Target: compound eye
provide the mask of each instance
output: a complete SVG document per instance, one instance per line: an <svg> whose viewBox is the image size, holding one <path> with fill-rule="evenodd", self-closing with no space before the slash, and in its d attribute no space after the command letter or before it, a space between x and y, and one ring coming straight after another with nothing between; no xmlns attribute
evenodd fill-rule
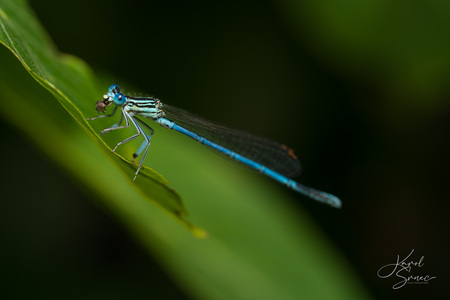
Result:
<svg viewBox="0 0 450 300"><path fill-rule="evenodd" d="M120 87L116 84L112 84L114 85L110 85L112 86L110 87L108 92L110 93L117 94L115 93L120 93Z"/></svg>
<svg viewBox="0 0 450 300"><path fill-rule="evenodd" d="M120 106L124 104L125 104L126 100L126 98L123 94L119 93L116 93L114 96L114 100L113 98L114 104L115 104Z"/></svg>

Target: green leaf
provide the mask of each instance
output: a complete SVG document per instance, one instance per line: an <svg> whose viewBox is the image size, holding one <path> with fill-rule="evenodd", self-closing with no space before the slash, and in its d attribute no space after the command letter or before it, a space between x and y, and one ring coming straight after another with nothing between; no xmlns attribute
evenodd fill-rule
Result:
<svg viewBox="0 0 450 300"><path fill-rule="evenodd" d="M105 89L106 85L100 86L93 73L81 60L75 57L58 53L43 30L29 11L23 9L24 1L3 1L0 11L1 21L0 26L0 41L13 52L28 72L43 86L49 91L86 132L96 137L98 141L111 150L107 143L97 134L103 124L103 128L107 127L106 122L95 122L96 130L86 121L86 117L93 116L96 99L100 98ZM200 235L201 231L185 219L186 211L180 198L176 191L167 186L167 182L161 175L144 166L135 184L131 182L135 168L125 157L132 157L130 153L124 157L115 152L116 157L120 158L113 161L116 171L123 174L113 176L119 179L118 185L122 186L127 185L139 192L148 200L158 204L168 212L176 217L196 233ZM91 172L83 176L93 183L106 177L93 177ZM69 159L68 164L73 162L65 153L61 153L61 159ZM34 101L26 105L30 108L43 101ZM24 122L37 123L33 118L24 120ZM33 96L28 96L27 100L32 101ZM17 20L27 20L26 24ZM38 111L39 107L32 109Z"/></svg>
<svg viewBox="0 0 450 300"><path fill-rule="evenodd" d="M187 202L194 222L208 228L210 239L195 239L190 232L202 237L204 231L192 226L184 217L185 210L178 196L161 176L147 167L135 182L131 181L135 168L121 155L111 153L109 146L122 136L102 136L106 142L97 135L98 130L109 125L105 120L90 124L84 119L93 115L95 102L108 86L107 82L101 82L83 62L74 57L58 53L53 46L24 1L0 0L0 40L10 51L0 48L0 115L21 130L40 148L93 193L93 199L98 199L118 216L121 220L158 259L170 275L193 297L211 299L363 299L368 297L353 271L345 260L305 215L289 206L286 199L289 194L262 176L244 170L217 158L214 154L192 141L162 128L156 128L151 151L147 163L164 172ZM191 231L179 225L180 219ZM13 53L24 67L19 64L9 52ZM122 153L132 153L126 146Z"/></svg>

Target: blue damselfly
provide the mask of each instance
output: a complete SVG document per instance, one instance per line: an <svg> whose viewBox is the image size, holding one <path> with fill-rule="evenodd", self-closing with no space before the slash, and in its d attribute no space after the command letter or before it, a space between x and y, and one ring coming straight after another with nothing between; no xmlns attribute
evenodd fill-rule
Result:
<svg viewBox="0 0 450 300"><path fill-rule="evenodd" d="M165 104L153 97L133 97L122 94L119 86L114 84L109 89L108 93L101 100L96 103L96 110L100 113L106 112L106 108L112 104L116 104L111 114L104 114L88 119L89 120L113 116L119 107L122 114L119 122L108 128L104 129L99 133L104 133L115 130L127 128L132 124L135 128L137 133L117 144L113 151L119 146L128 142L142 135L145 140L133 156L135 159L144 151L140 164L135 173L134 180L140 171L150 146L150 142L154 132L152 128L142 121L138 116L150 119L166 128L175 130L191 138L212 149L217 153L231 159L236 162L251 168L279 182L300 193L313 199L330 205L337 208L341 208L341 201L335 196L303 185L289 178L298 175L301 169L300 163L292 149L282 144L260 137L225 127L199 117L185 110ZM125 125L120 124L125 120ZM145 127L149 132L144 131Z"/></svg>

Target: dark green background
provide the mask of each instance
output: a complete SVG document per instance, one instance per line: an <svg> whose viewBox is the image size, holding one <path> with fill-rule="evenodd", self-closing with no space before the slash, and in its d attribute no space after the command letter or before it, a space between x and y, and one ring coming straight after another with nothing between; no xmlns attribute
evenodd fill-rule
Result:
<svg viewBox="0 0 450 300"><path fill-rule="evenodd" d="M105 83L105 92L111 83L131 82L138 93L155 95L165 101L222 123L283 142L295 149L303 164L304 174L298 181L338 195L345 205L340 211L330 209L297 195L298 206L305 208L341 250L376 297L385 299L449 297L446 280L450 279L448 268L448 197L445 188L448 183L449 125L449 99L450 50L448 13L450 4L431 2L427 5L417 2L400 3L339 1L334 4L321 1L242 1L188 3L183 1L61 1L39 0L30 3L60 51L80 56L99 72L106 71L115 76ZM38 152L13 129L2 123L1 139L8 142L8 147L2 147L5 172L13 175L3 180L4 195L14 195L16 202L2 203L1 211L7 211L1 236L12 246L2 250L1 256L11 257L11 265L1 266L9 272L8 290L21 289L18 279L34 283L27 293L46 294L58 287L61 292L73 289L75 298L98 291L98 296L113 299L186 297L151 258L103 211L92 205L87 193ZM425 257L424 273L438 277L427 286L409 286L397 291L392 290L392 282L378 278L376 272L382 266L408 253L415 248L416 258ZM15 219L26 217L31 221L9 230ZM23 216L22 205L33 207L35 214ZM18 255L31 255L20 266L13 258ZM54 243L54 248L40 246L43 238ZM46 222L40 222L40 212L45 212ZM20 235L27 235L27 239L15 239Z"/></svg>

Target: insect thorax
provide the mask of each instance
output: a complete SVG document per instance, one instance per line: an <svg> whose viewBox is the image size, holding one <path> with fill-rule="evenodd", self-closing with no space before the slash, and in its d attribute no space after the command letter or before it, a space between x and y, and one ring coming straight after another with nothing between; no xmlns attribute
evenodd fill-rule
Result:
<svg viewBox="0 0 450 300"><path fill-rule="evenodd" d="M129 112L134 115L139 115L151 119L155 120L163 116L164 114L161 108L162 106L160 100L155 98L151 99L128 98L129 101L126 105L125 109Z"/></svg>

